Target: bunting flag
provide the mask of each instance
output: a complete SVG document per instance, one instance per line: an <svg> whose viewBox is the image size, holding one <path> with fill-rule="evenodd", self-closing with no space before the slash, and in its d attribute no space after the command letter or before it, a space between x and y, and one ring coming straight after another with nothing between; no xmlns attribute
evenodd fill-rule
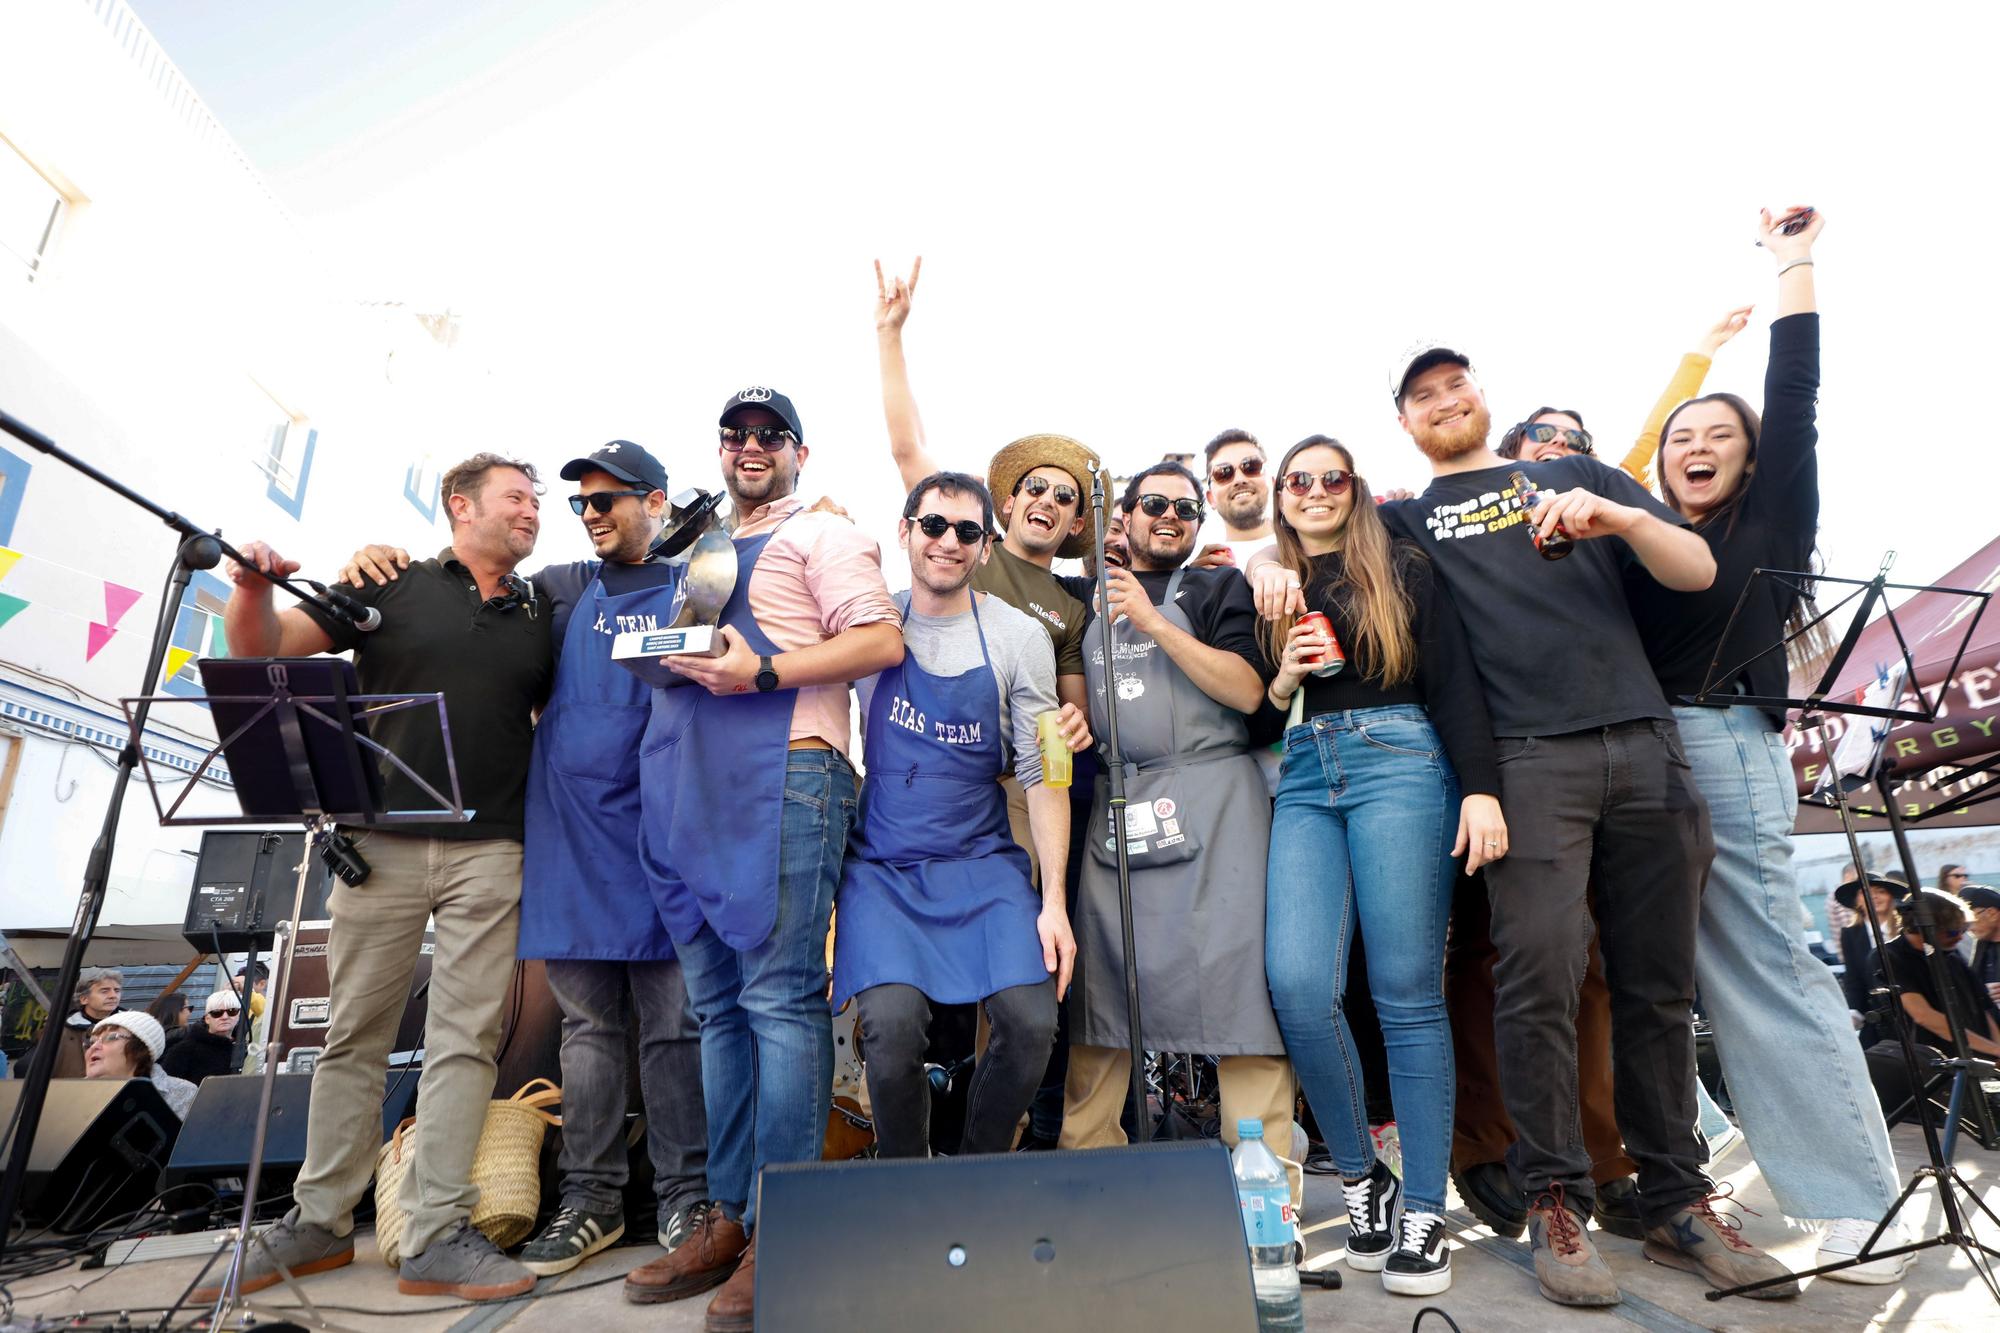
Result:
<svg viewBox="0 0 2000 1333"><path fill-rule="evenodd" d="M139 591L105 580L104 585L104 597L106 609L105 627L115 629L122 617L142 595Z"/></svg>
<svg viewBox="0 0 2000 1333"><path fill-rule="evenodd" d="M4 547L0 547L0 579L4 579L15 563L21 559L21 553Z"/></svg>
<svg viewBox="0 0 2000 1333"><path fill-rule="evenodd" d="M0 627L4 627L11 618L30 604L27 600L0 593Z"/></svg>
<svg viewBox="0 0 2000 1333"><path fill-rule="evenodd" d="M88 624L85 660L90 662L111 640L117 631L113 627L94 622Z"/></svg>
<svg viewBox="0 0 2000 1333"><path fill-rule="evenodd" d="M167 652L163 680L170 680L176 677L191 658L195 657L195 650L186 648L170 647Z"/></svg>

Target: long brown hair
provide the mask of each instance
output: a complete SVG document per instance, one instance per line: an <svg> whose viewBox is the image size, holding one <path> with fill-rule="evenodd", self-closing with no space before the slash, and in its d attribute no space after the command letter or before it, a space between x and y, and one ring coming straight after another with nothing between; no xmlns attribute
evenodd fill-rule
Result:
<svg viewBox="0 0 2000 1333"><path fill-rule="evenodd" d="M1356 470L1352 452L1332 436L1312 435L1292 446L1284 455L1275 474L1280 486L1296 455L1309 448L1324 447L1337 452L1350 476L1350 506L1339 536L1343 570L1331 589L1346 588L1356 642L1346 645L1350 658L1369 665L1371 676L1386 685L1405 683L1416 674L1417 650L1412 625L1414 607L1397 571L1398 553L1365 481ZM1296 530L1285 516L1282 499L1274 497L1273 527L1279 562L1306 586L1311 576L1310 561ZM1269 661L1278 662L1296 618L1289 613L1263 626L1262 645Z"/></svg>

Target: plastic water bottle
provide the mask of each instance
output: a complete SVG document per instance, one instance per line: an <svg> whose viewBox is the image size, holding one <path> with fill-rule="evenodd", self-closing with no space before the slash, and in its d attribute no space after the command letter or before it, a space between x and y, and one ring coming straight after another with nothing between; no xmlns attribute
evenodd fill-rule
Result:
<svg viewBox="0 0 2000 1333"><path fill-rule="evenodd" d="M1304 1330L1301 1290L1295 1254L1296 1218L1290 1198L1289 1183L1283 1166L1265 1145L1262 1120L1244 1119L1238 1121L1239 1142L1231 1157L1251 1264L1260 1332Z"/></svg>

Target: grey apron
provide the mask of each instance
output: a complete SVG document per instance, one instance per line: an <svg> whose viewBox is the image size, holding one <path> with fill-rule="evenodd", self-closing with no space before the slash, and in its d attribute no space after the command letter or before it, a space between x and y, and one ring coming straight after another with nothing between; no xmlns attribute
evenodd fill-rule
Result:
<svg viewBox="0 0 2000 1333"><path fill-rule="evenodd" d="M1266 865L1272 817L1267 787L1248 742L1245 716L1200 691L1149 636L1137 634L1126 620L1112 630L1119 676L1119 734L1125 763L1129 857L1144 1048L1216 1055L1281 1055L1284 1050L1269 998L1264 965ZM1110 835L1107 779L1098 777L1074 918L1080 953L1071 1008L1072 1041L1091 1046L1125 1047L1128 1034L1115 854ZM1094 732L1104 736L1104 617L1087 628L1084 644ZM1192 634L1192 624L1176 602L1184 570L1174 572L1160 608L1169 622Z"/></svg>

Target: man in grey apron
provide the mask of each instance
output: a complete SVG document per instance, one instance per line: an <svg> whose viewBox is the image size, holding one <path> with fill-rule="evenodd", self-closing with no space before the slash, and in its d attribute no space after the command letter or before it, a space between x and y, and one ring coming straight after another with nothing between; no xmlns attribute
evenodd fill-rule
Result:
<svg viewBox="0 0 2000 1333"><path fill-rule="evenodd" d="M1245 727L1266 683L1249 589L1234 569L1186 569L1202 514L1199 482L1180 464L1159 463L1134 476L1121 499L1131 568L1109 571L1110 606L1085 634L1093 733L1105 735L1106 637L1117 662L1119 735L1126 768L1126 825L1144 1047L1218 1056L1223 1137L1233 1147L1239 1117L1261 1118L1281 1146L1290 1144L1296 1089L1271 1006L1264 973L1265 869L1271 822L1267 791ZM1076 910L1079 955L1071 1009L1072 1039L1060 1146L1079 1149L1123 1143L1120 1115L1131 1076L1119 901L1105 781L1099 779Z"/></svg>

